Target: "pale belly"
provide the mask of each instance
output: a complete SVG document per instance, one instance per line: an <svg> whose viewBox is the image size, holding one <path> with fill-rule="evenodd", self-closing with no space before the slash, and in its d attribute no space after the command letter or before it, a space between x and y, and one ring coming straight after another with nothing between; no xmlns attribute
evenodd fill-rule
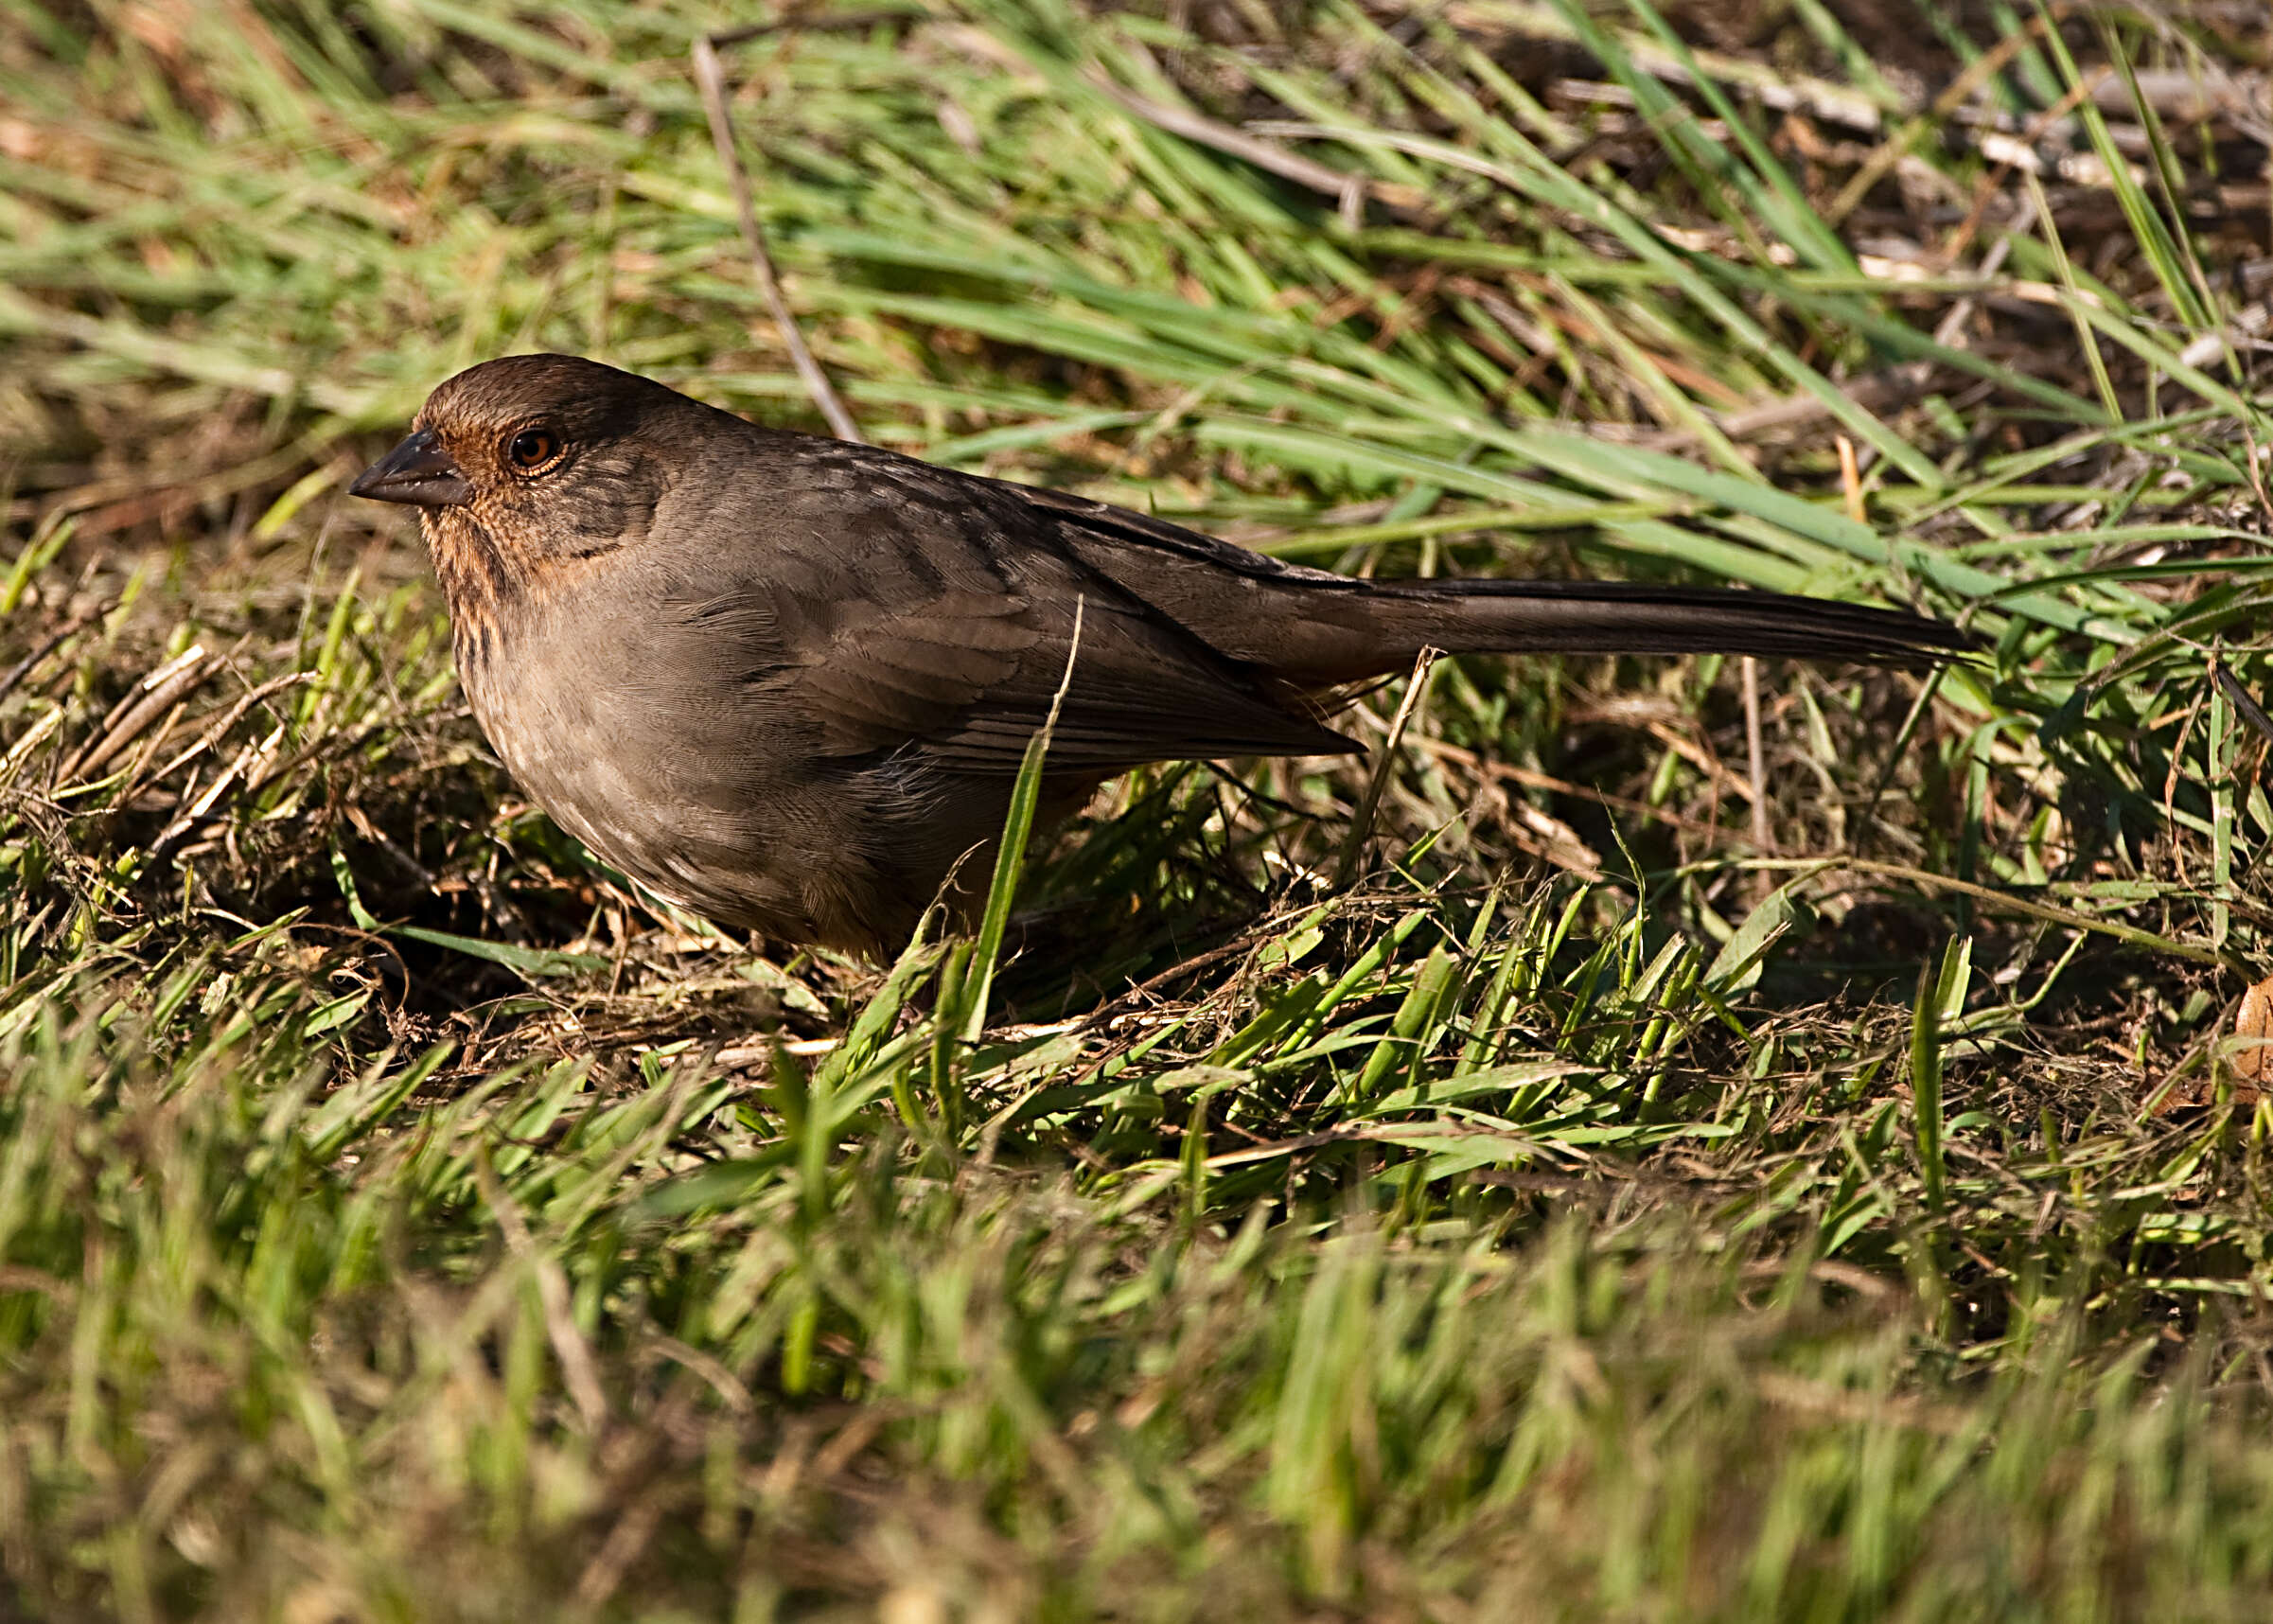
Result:
<svg viewBox="0 0 2273 1624"><path fill-rule="evenodd" d="M563 828L648 892L714 922L794 942L819 941L871 953L893 953L936 889L938 876L905 874L874 857L890 845L879 826L895 809L880 804L867 772L831 776L804 758L782 768L745 730L744 719L701 708L671 691L654 649L583 647L573 656L535 637L471 660L461 650L460 678L478 723L514 779Z"/></svg>

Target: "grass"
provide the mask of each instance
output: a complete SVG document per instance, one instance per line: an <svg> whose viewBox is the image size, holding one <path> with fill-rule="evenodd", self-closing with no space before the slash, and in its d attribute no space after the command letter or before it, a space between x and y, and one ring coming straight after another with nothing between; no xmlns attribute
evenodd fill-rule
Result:
<svg viewBox="0 0 2273 1624"><path fill-rule="evenodd" d="M772 421L817 421L765 322L686 62L693 31L748 18L599 0L521 10L453 0L109 7L9 0L0 27L0 1615L147 1619L2261 1618L2273 1598L2273 1114L2242 996L2268 973L2266 732L2266 31L2256 9L1820 4L1206 4L1136 11L984 0L766 33L728 53L739 137L793 308L868 434L946 462L1090 490L1345 571L1667 575L1918 605L1984 631L1994 659L1932 679L1763 667L1757 778L1734 664L1448 661L1414 703L1346 888L1332 883L1369 768L1307 762L1152 770L1034 851L1002 942L917 944L890 973L733 940L628 891L516 794L456 699L438 597L399 519L341 490L450 370L520 347L592 353ZM1264 144L1243 157L1171 128L1179 109ZM1379 744L1401 682L1352 719Z"/></svg>

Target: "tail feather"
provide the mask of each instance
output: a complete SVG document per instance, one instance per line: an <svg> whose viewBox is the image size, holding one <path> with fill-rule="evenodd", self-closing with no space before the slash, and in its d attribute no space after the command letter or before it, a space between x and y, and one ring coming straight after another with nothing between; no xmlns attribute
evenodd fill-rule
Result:
<svg viewBox="0 0 2273 1624"><path fill-rule="evenodd" d="M1474 580L1378 584L1374 602L1418 649L1430 643L1454 653L1524 652L1665 655L1713 653L1805 658L1922 669L1983 648L1982 639L1959 627L1907 612L1765 591L1639 583Z"/></svg>
<svg viewBox="0 0 2273 1624"><path fill-rule="evenodd" d="M1075 556L1217 650L1298 685L1329 688L1404 669L1426 645L1456 653L1743 654L1924 668L1982 649L1982 640L1958 627L1906 612L1758 591L1638 583L1491 580L1362 581L1287 564L1145 516L1052 492L1007 486L1057 519Z"/></svg>

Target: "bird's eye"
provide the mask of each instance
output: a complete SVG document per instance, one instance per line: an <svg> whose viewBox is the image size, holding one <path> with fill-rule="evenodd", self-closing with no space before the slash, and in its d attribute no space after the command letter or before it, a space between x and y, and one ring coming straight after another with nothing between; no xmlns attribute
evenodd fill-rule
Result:
<svg viewBox="0 0 2273 1624"><path fill-rule="evenodd" d="M523 471L536 471L554 461L560 451L559 438L548 429L533 428L524 430L516 434L507 447L507 456L514 467Z"/></svg>

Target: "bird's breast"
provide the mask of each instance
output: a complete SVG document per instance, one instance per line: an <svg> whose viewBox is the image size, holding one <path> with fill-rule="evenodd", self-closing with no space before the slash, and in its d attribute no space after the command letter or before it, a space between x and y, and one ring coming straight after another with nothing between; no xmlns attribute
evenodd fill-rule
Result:
<svg viewBox="0 0 2273 1624"><path fill-rule="evenodd" d="M671 819L668 779L656 758L670 748L671 719L666 714L641 714L628 675L634 654L586 618L580 636L562 635L562 616L523 606L523 612L504 618L461 618L454 628L461 683L488 741L522 787L576 836L614 861L645 843L650 830Z"/></svg>
<svg viewBox="0 0 2273 1624"><path fill-rule="evenodd" d="M723 922L786 925L790 918L773 899L796 891L796 869L814 862L814 843L785 839L794 803L762 746L763 718L699 703L682 690L688 670L702 670L695 651L674 645L675 623L622 603L579 605L573 596L557 604L526 603L482 637L459 637L461 684L485 735L521 788L563 828L608 862L661 897Z"/></svg>

